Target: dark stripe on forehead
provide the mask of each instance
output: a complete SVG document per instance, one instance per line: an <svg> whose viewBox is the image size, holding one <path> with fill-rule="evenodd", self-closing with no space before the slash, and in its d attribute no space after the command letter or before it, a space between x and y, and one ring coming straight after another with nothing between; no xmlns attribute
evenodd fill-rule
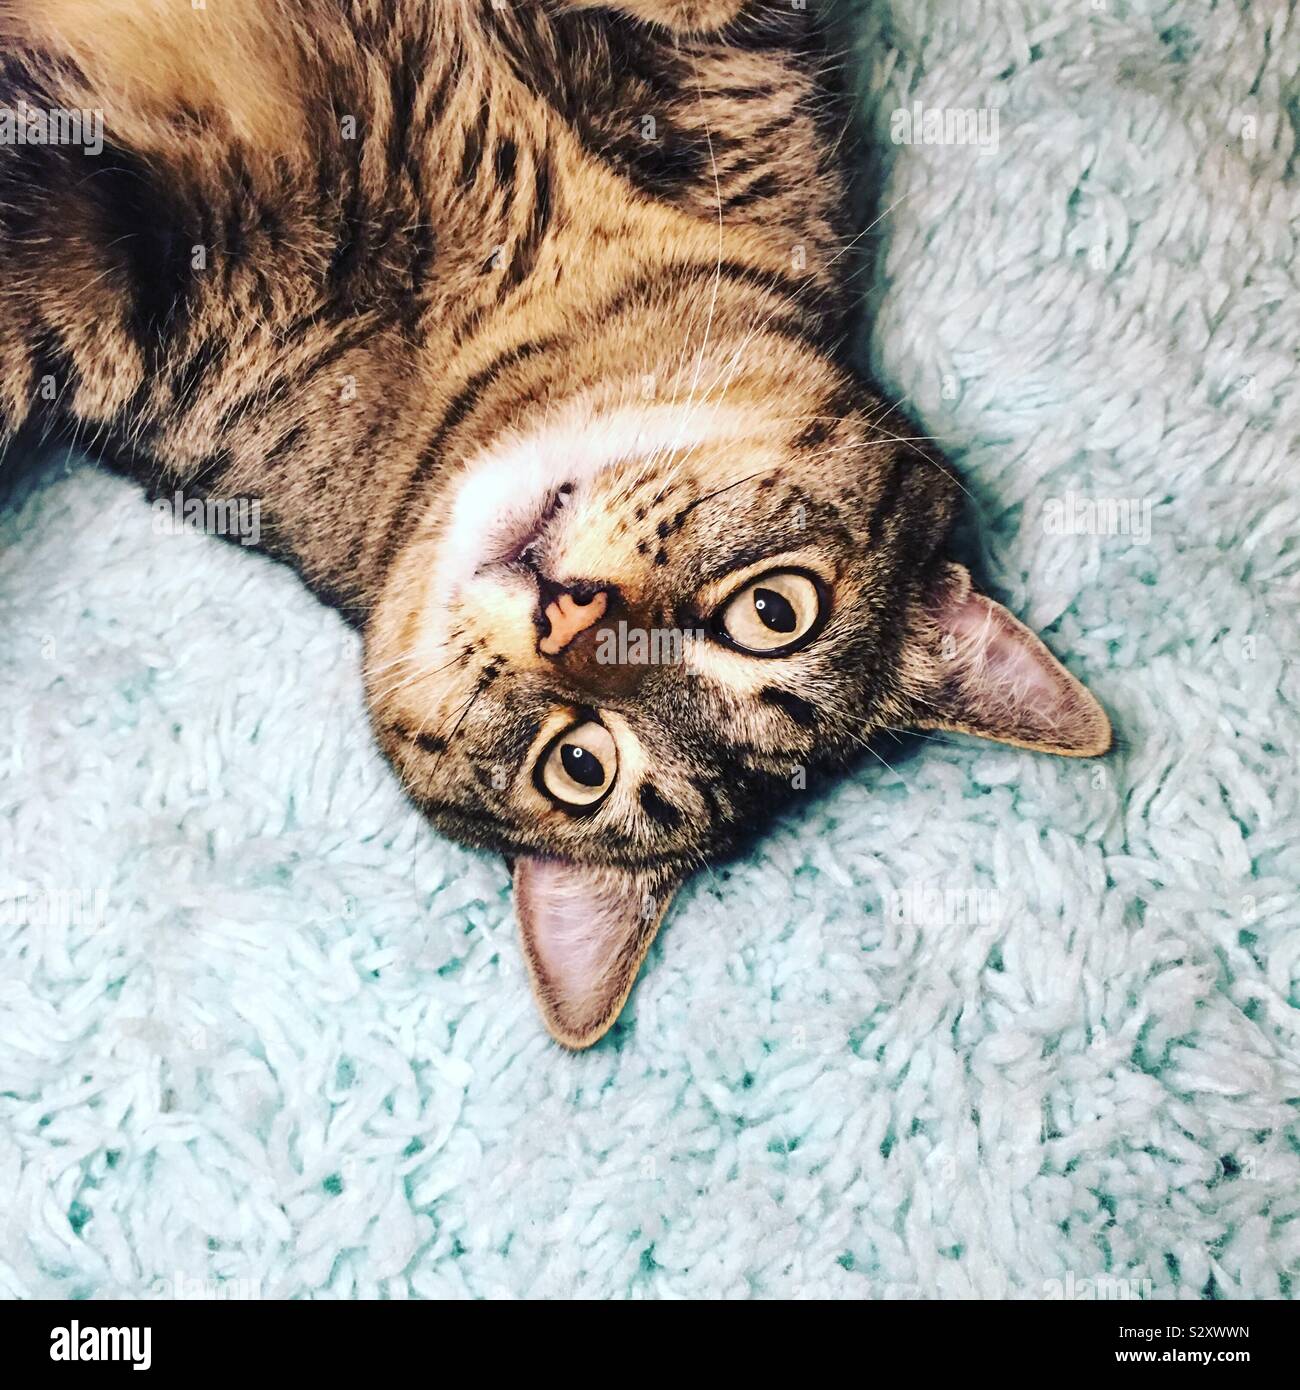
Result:
<svg viewBox="0 0 1300 1390"><path fill-rule="evenodd" d="M173 408L178 412L188 409L198 397L204 385L206 376L225 359L229 343L221 339L212 337L203 339L184 361L173 376L172 393Z"/></svg>
<svg viewBox="0 0 1300 1390"><path fill-rule="evenodd" d="M419 518L413 514L414 507L441 457L451 435L478 403L481 396L503 373L554 346L553 339L538 339L529 341L500 353L484 368L471 377L452 400L417 461L390 522L384 547L379 558L376 576L380 586L398 550Z"/></svg>
<svg viewBox="0 0 1300 1390"><path fill-rule="evenodd" d="M346 165L337 175L343 182L344 190L337 222L337 233L327 272L326 283L331 294L340 300L346 300L345 287L363 265L362 248L369 244L367 220L364 216L363 193L358 170Z"/></svg>
<svg viewBox="0 0 1300 1390"><path fill-rule="evenodd" d="M171 339L182 325L198 283L190 261L190 242L199 239L194 231L186 237L177 191L162 188L154 171L136 154L106 142L92 174L82 177L78 186L91 202L98 225L98 238L125 270L134 336L149 362L160 363Z"/></svg>
<svg viewBox="0 0 1300 1390"><path fill-rule="evenodd" d="M769 172L756 176L745 188L726 199L724 210L732 211L750 206L756 202L778 195L782 192L782 184L775 174Z"/></svg>
<svg viewBox="0 0 1300 1390"><path fill-rule="evenodd" d="M787 327L809 341L817 341L822 330L821 303L828 293L812 279L798 279L741 263L725 261L670 263L656 272L640 277L616 293L596 311L595 318L602 322L640 302L648 302L663 295L665 286L675 284L683 290L702 284L710 284L717 280L778 296L788 301L792 309L807 317L798 321L786 319Z"/></svg>
<svg viewBox="0 0 1300 1390"><path fill-rule="evenodd" d="M389 82L391 109L386 142L386 158L390 177L397 177L404 165L414 117L418 84L419 63L414 46L408 38L400 45L396 61L392 62L389 69Z"/></svg>
<svg viewBox="0 0 1300 1390"><path fill-rule="evenodd" d="M534 176L533 202L526 230L513 247L510 262L503 277L499 293L501 299L521 283L533 269L552 217L552 179L548 153L544 150L538 153Z"/></svg>
<svg viewBox="0 0 1300 1390"><path fill-rule="evenodd" d="M218 433L235 426L253 404L262 412L279 403L292 391L305 398L307 386L347 353L358 348L388 328L393 320L390 314L370 316L345 329L332 323L329 314L317 312L305 316L289 327L284 341L322 345L303 360L286 356L277 359L266 376L257 378L224 407L217 426ZM189 405L197 393L202 375L194 375L187 365L186 385L177 387L177 406ZM199 365L205 373L213 363L206 359ZM225 343L213 345L223 349Z"/></svg>
<svg viewBox="0 0 1300 1390"><path fill-rule="evenodd" d="M422 120L419 133L425 135L430 124L441 116L455 87L455 77L461 56L458 43L450 53L437 77L435 85L429 93L423 107Z"/></svg>
<svg viewBox="0 0 1300 1390"><path fill-rule="evenodd" d="M895 453L889 463L889 472L879 497L875 503L868 524L868 537L873 545L879 543L886 523L897 508L901 499L907 470L899 453Z"/></svg>
<svg viewBox="0 0 1300 1390"><path fill-rule="evenodd" d="M464 133L464 140L458 181L464 186L472 186L482 160L484 144L487 134L489 114L489 107L486 101L480 107L473 125L466 127Z"/></svg>
<svg viewBox="0 0 1300 1390"><path fill-rule="evenodd" d="M513 140L506 138L499 141L495 149L494 164L496 181L504 191L513 188L515 170L518 154L518 147Z"/></svg>

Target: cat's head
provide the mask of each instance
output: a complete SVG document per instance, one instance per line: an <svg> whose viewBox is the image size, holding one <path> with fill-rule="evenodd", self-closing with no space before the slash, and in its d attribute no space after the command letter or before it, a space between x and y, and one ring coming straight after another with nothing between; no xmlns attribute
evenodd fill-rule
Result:
<svg viewBox="0 0 1300 1390"><path fill-rule="evenodd" d="M645 399L634 379L579 392L496 433L441 482L422 524L399 556L367 636L367 680L378 737L416 801L447 835L511 859L523 942L539 1004L552 1035L572 1047L593 1043L615 1019L674 891L686 874L764 822L814 771L846 763L881 728L951 728L1045 751L1086 756L1106 751L1110 726L1096 702L1006 610L979 594L944 554L961 491L952 473L905 423L839 370L801 348L779 343L751 369L704 375Z"/></svg>

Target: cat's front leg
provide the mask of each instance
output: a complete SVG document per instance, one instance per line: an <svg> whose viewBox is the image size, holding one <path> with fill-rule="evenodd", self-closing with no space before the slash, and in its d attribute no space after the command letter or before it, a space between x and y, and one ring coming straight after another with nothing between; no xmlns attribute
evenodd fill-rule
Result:
<svg viewBox="0 0 1300 1390"><path fill-rule="evenodd" d="M613 9L642 20L660 25L678 34L703 34L716 32L736 19L744 9L749 0L614 0L561 0L562 7L574 9Z"/></svg>

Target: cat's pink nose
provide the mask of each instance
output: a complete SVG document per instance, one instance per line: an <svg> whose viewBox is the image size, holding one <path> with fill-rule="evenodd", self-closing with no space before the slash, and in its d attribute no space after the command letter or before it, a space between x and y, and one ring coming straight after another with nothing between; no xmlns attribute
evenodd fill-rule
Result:
<svg viewBox="0 0 1300 1390"><path fill-rule="evenodd" d="M549 624L549 630L539 643L539 651L548 656L558 656L581 633L587 630L605 614L608 604L607 593L600 591L591 596L587 601L581 602L568 592L562 592L545 607L542 614Z"/></svg>
<svg viewBox="0 0 1300 1390"><path fill-rule="evenodd" d="M614 587L597 588L589 584L542 593L539 628L546 628L537 648L573 686L595 697L631 694L639 684L645 673L637 665L617 659L617 628L626 627L629 619L644 626Z"/></svg>

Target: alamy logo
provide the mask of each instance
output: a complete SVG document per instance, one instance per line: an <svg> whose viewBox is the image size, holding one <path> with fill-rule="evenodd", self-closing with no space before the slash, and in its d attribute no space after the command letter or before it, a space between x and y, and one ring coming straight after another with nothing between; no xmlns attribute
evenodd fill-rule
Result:
<svg viewBox="0 0 1300 1390"><path fill-rule="evenodd" d="M1153 504L1151 498L1095 498L1067 491L1063 497L1048 498L1043 505L1043 529L1050 536L1127 536L1139 544L1149 544L1152 532L1151 520Z"/></svg>
<svg viewBox="0 0 1300 1390"><path fill-rule="evenodd" d="M0 896L0 925L66 928L70 926L102 926L105 920L108 892L106 888L63 888L33 889L22 883L15 892L7 892Z"/></svg>
<svg viewBox="0 0 1300 1390"><path fill-rule="evenodd" d="M153 503L153 533L161 535L176 535L188 530L238 539L243 546L255 546L260 542L260 499L238 498L187 497L178 489L171 498L161 497Z"/></svg>
<svg viewBox="0 0 1300 1390"><path fill-rule="evenodd" d="M606 665L678 665L684 660L688 643L692 641L703 641L707 634L701 629L696 630L669 628L630 628L623 620L615 627L606 627L600 632L596 650L596 662Z"/></svg>
<svg viewBox="0 0 1300 1390"><path fill-rule="evenodd" d="M56 1361L131 1361L134 1370L148 1370L151 1365L151 1328L82 1326L76 1319L67 1327L55 1327L51 1334L50 1359Z"/></svg>
<svg viewBox="0 0 1300 1390"><path fill-rule="evenodd" d="M997 891L970 886L942 887L923 884L911 884L885 894L884 903L886 920L892 924L916 927L975 926L989 925L1001 919L1002 913L1001 895Z"/></svg>
<svg viewBox="0 0 1300 1390"><path fill-rule="evenodd" d="M999 135L999 113L997 108L925 107L917 100L911 107L896 108L891 114L890 137L895 145L927 145L974 146L981 152L997 151Z"/></svg>
<svg viewBox="0 0 1300 1390"><path fill-rule="evenodd" d="M62 145L81 145L85 156L97 156L102 152L104 143L104 119L102 110L67 108L40 109L20 100L15 107L0 106L0 145L37 146Z"/></svg>
<svg viewBox="0 0 1300 1390"><path fill-rule="evenodd" d="M1153 1282L1148 1277L1140 1280L1101 1274L1091 1279L1076 1280L1073 1270L1067 1272L1064 1280L1048 1279L1044 1281L1044 1299L1055 1301L1134 1301L1151 1299L1153 1295Z"/></svg>
<svg viewBox="0 0 1300 1390"><path fill-rule="evenodd" d="M190 1301L254 1301L263 1299L262 1282L260 1278L213 1281L189 1277L182 1271L176 1271L171 1278L164 1277L154 1280L150 1290L152 1297L161 1300Z"/></svg>

